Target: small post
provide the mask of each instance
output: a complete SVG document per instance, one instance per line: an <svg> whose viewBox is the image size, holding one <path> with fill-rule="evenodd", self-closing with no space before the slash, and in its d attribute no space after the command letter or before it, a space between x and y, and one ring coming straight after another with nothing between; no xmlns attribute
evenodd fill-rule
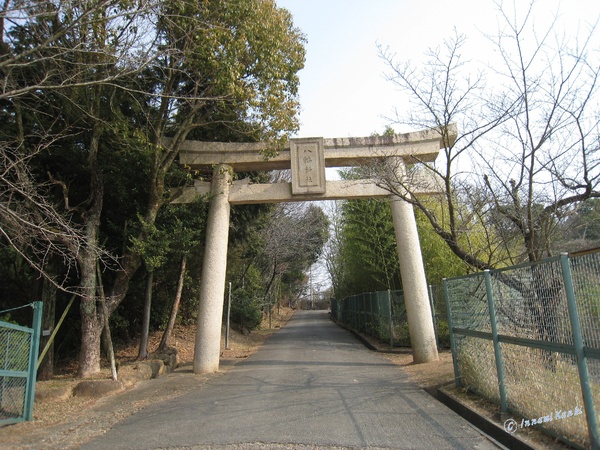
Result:
<svg viewBox="0 0 600 450"><path fill-rule="evenodd" d="M583 338L580 323L574 288L569 263L568 253L562 253L560 259L567 299L568 312L572 328L573 340L576 356L579 375L587 421L591 447L592 449L596 449L600 448L600 439L593 398L589 378L589 374L587 364L587 359L584 352Z"/></svg>
<svg viewBox="0 0 600 450"><path fill-rule="evenodd" d="M449 333L449 337L451 346L451 350L453 362L453 366L455 378L455 383L456 387L461 387L460 374L458 367L457 352L456 344L455 339L453 328L453 324L450 303L448 283L448 279L444 278L443 280L444 296L446 305L447 317Z"/></svg>
<svg viewBox="0 0 600 450"><path fill-rule="evenodd" d="M387 292L388 298L388 307L389 319L390 339L390 347L393 347L394 343L393 334L393 322L391 298L391 291L389 288Z"/></svg>
<svg viewBox="0 0 600 450"><path fill-rule="evenodd" d="M501 404L501 412L505 414L508 410L506 391L506 388L504 380L504 374L503 359L499 342L495 310L490 270L485 270L484 274L486 289L486 295L488 304L492 333L498 381Z"/></svg>
<svg viewBox="0 0 600 450"><path fill-rule="evenodd" d="M32 420L35 394L35 389L37 373L37 363L41 330L43 304L40 300L33 302L34 313L33 314L33 320L30 347L27 382L25 404L24 419L28 421Z"/></svg>
<svg viewBox="0 0 600 450"><path fill-rule="evenodd" d="M231 294L232 284L230 281L228 287L229 288L228 297L227 319L226 320L226 329L225 348L229 350L229 341L230 323L231 301Z"/></svg>

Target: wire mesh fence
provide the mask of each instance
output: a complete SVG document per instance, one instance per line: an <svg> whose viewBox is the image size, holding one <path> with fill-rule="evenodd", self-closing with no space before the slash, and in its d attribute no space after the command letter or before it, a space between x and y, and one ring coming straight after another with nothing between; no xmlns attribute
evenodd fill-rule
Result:
<svg viewBox="0 0 600 450"><path fill-rule="evenodd" d="M393 346L410 346L410 338L403 293L400 289L392 291L382 291L366 293L350 296L341 300L331 299L331 313L336 322L356 331L361 332L374 337ZM444 296L441 286L430 286L429 291L432 310L432 317L435 327L438 346L446 347L450 345Z"/></svg>
<svg viewBox="0 0 600 450"><path fill-rule="evenodd" d="M0 347L3 350L0 356L0 366L4 375L0 379L0 420L20 417L23 413L24 409L26 383L27 379L22 376L13 376L17 373L27 373L28 367L31 333L18 329L6 328L0 321Z"/></svg>
<svg viewBox="0 0 600 450"><path fill-rule="evenodd" d="M32 418L37 356L39 345L42 303L37 301L32 304L34 311L33 327L29 328L6 322L0 320L0 425L13 423Z"/></svg>
<svg viewBox="0 0 600 450"><path fill-rule="evenodd" d="M598 448L597 414L593 405L600 405L600 252L595 254L569 257L565 255L538 263L485 272L446 280L444 284L448 306L455 374L457 383L499 404L504 412L510 411L523 417L520 421L505 422L505 428L511 433L530 426L539 426L582 447Z"/></svg>

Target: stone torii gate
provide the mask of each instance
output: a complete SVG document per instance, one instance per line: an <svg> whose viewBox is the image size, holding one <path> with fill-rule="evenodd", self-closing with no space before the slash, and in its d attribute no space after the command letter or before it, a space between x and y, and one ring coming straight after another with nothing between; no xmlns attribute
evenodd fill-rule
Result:
<svg viewBox="0 0 600 450"><path fill-rule="evenodd" d="M180 163L194 169L214 168L212 182L196 182L194 187L186 188L175 203L186 203L203 194L210 194L202 277L193 368L194 373L210 373L218 371L219 365L222 319L225 291L230 205L260 203L386 197L390 198L414 362L419 363L432 361L438 358L427 287L417 229L412 205L378 186L371 180L325 180L325 167L347 167L367 164L375 159L387 158L398 176L402 176L406 164L435 160L443 144L439 130L424 130L394 136L351 138L313 138L291 139L288 144L278 155L266 160L261 153L267 146L263 143L230 143L185 141L180 154ZM233 171L275 170L292 168L292 183L251 184L246 180L232 181ZM430 182L430 188L416 188L417 194L433 194L437 191Z"/></svg>

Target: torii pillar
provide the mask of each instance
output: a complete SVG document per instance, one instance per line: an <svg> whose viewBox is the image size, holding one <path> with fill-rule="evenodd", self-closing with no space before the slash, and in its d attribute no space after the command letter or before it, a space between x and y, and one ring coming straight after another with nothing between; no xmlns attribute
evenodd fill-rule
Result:
<svg viewBox="0 0 600 450"><path fill-rule="evenodd" d="M193 369L194 373L210 373L218 371L219 365L222 319L225 285L230 205L243 204L367 198L390 198L390 191L379 187L375 180L342 180L330 181L325 179L325 167L347 167L367 164L371 161L386 158L394 165L398 179L403 179L406 164L434 161L444 144L439 130L432 129L398 135L332 139L312 138L290 140L289 145L272 158L265 160L261 153L267 146L263 143L230 143L185 141L180 156L180 163L192 168L214 167L212 183L197 181L194 187L187 188L173 203L187 203L202 195L211 194L208 218ZM393 217L414 362L420 363L438 360L427 286L415 218L412 205L396 196L391 196ZM248 180L231 181L232 171L278 170L292 168L292 183L251 184ZM426 179L421 179L409 188L413 195L438 194L437 184ZM456 127L450 126L448 131L451 138L456 137Z"/></svg>
<svg viewBox="0 0 600 450"><path fill-rule="evenodd" d="M206 240L203 258L202 277L200 288L196 338L193 365L193 373L210 373L217 372L219 368L222 320L225 289L230 213L229 193L231 181L232 169L229 165L216 165L213 171L213 178L211 184L211 195L207 219Z"/></svg>
<svg viewBox="0 0 600 450"><path fill-rule="evenodd" d="M391 207L396 239L399 264L405 303L414 363L423 363L438 360L438 355L427 284L416 222L413 207L410 203L397 196L391 196ZM405 177L405 169L404 162L399 158L393 158L390 162L396 173L398 179Z"/></svg>

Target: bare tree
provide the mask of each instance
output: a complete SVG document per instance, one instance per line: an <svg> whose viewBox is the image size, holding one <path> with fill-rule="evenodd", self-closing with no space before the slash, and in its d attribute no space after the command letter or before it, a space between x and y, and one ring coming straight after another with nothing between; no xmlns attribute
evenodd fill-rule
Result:
<svg viewBox="0 0 600 450"><path fill-rule="evenodd" d="M468 199L480 200L480 191L472 191L470 160L471 155L479 142L503 122L507 120L515 105L504 102L492 108L490 104L482 101L486 86L484 72L472 72L467 61L463 60L460 53L466 39L465 35L455 34L452 38L445 41L442 47L428 51L426 64L419 70L410 61L402 63L396 62L396 56L389 48L379 47L380 56L387 64L390 70L387 79L400 89L407 92L411 100L409 112L404 116L397 112L394 121L418 129L434 129L439 132L442 142L442 160L433 163L417 160L417 164L407 168L397 166L403 162L398 159L382 159L378 162L365 168L380 186L399 196L421 210L425 215L438 235L442 237L455 254L470 265L481 269L490 267L493 250L498 244L491 234L485 236L487 253L481 254L468 238L475 228L481 228L478 220L481 209L466 207ZM431 174L435 179L442 207L434 207L430 201L418 196L417 192L422 186L420 179L422 174ZM456 134L457 127L461 134Z"/></svg>
<svg viewBox="0 0 600 450"><path fill-rule="evenodd" d="M380 55L389 67L388 79L411 98L411 111L405 115L397 115L396 122L419 128L432 128L439 131L443 142L442 159L433 164L421 161L413 167L393 168L386 160L370 168L383 186L411 203L425 214L432 226L457 256L476 269L487 269L506 262L535 261L550 253L554 227L576 203L599 195L598 186L600 171L598 160L599 112L597 108L599 63L589 47L596 28L592 25L584 39L572 46L565 37L554 34L555 24L551 24L542 35L536 34L533 25L534 1L522 17L497 3L503 27L493 41L502 58L500 64L486 71L476 70L460 56L465 37L457 34L440 49L429 51L428 60L422 70L409 63L398 63L391 50L380 47ZM417 196L412 184L416 175L424 172L435 175L443 201L443 214L437 212ZM525 36L535 39L535 45L524 47ZM494 89L487 88L486 79L494 79ZM458 136L452 136L453 124L457 124Z"/></svg>
<svg viewBox="0 0 600 450"><path fill-rule="evenodd" d="M498 6L504 20L505 27L495 38L495 43L504 64L495 72L505 80L505 92L518 106L508 121L504 122L495 135L494 141L488 141L489 148L479 150L487 172L483 179L498 214L514 228L522 243L523 252L530 262L551 255L553 238L557 224L569 213L570 209L586 199L599 196L600 167L598 153L600 141L600 112L597 105L600 69L598 56L589 49L596 30L596 25L591 26L582 40L572 43L566 37L555 32L556 20L541 34L533 33L534 3L529 8L521 19ZM533 35L535 44L530 47L525 45L525 34Z"/></svg>
<svg viewBox="0 0 600 450"><path fill-rule="evenodd" d="M75 268L82 253L88 252L96 258L108 255L87 238L85 228L74 219L76 208L70 204L67 184L48 175L45 179L32 173L32 161L72 134L77 132L51 113L44 100L48 95L67 96L74 89L113 84L143 70L153 59L151 52L155 50L151 42L141 37L145 35L148 14L155 2L144 0L128 6L115 0L43 2L5 0L0 11L0 113L5 123L0 132L0 233L3 243L12 247L35 269L61 289L78 292L77 287L64 285L70 274L68 269L60 280L44 268L50 255L57 255L67 268ZM64 204L57 204L51 191L62 191ZM107 70L107 66L119 66L119 70ZM96 37L91 43L85 40ZM110 46L106 39L112 39ZM75 34L80 40L75 42Z"/></svg>
<svg viewBox="0 0 600 450"><path fill-rule="evenodd" d="M342 237L342 214L340 201L333 201L328 203L329 207L326 211L327 216L329 220L329 238L324 247L322 257L324 261L324 265L329 276L334 290L333 294L335 297L335 289L339 286L341 281L344 277L342 272L343 266L340 262L340 251L342 247L341 239Z"/></svg>
<svg viewBox="0 0 600 450"><path fill-rule="evenodd" d="M328 237L328 221L322 210L314 205L298 204L281 204L275 208L264 230L264 246L262 257L266 283L265 290L265 297L267 296L276 279L285 273L294 270L306 271L316 261L322 250Z"/></svg>
<svg viewBox="0 0 600 450"><path fill-rule="evenodd" d="M46 268L51 257L55 254L63 263L68 277L69 269L74 269L76 256L85 244L85 236L80 226L73 222L68 214L64 214L61 208L49 201L48 191L54 186L49 182L37 182L30 172L28 162L32 155L20 155L7 145L0 148L0 232L3 244L11 247L23 257L28 264L57 286L67 290L72 289L64 284L66 278L56 279ZM36 151L42 151L39 145ZM97 256L101 253L97 249Z"/></svg>

